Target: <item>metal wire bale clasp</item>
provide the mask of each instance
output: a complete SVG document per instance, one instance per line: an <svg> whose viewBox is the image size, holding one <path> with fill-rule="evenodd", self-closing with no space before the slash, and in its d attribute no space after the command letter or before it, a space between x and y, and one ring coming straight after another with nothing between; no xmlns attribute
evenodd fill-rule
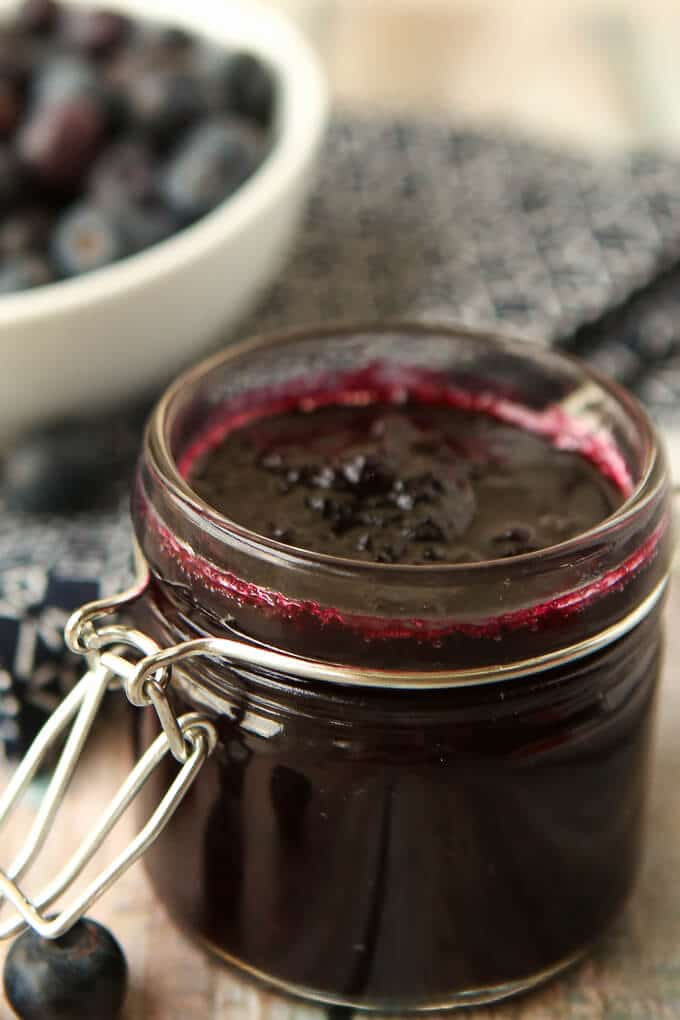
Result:
<svg viewBox="0 0 680 1020"><path fill-rule="evenodd" d="M165 828L217 743L217 731L207 717L195 712L176 717L167 696L171 668L163 667L149 671L148 664L161 650L149 636L116 622L97 626L99 621L124 607L141 594L146 581L141 577L134 587L112 599L90 603L73 614L66 627L67 645L86 657L89 669L43 726L0 798L0 828L6 821L54 745L68 731L64 746L28 835L10 867L0 871L0 906L5 899L15 908L12 916L0 921L0 940L12 937L28 925L45 938L57 938L70 929L93 903L143 854ZM38 856L47 839L106 691L122 687L133 705L154 707L163 731L140 758L83 842L62 870L30 900L18 884ZM167 754L171 753L182 766L148 821L120 854L55 915L49 908L70 888Z"/></svg>

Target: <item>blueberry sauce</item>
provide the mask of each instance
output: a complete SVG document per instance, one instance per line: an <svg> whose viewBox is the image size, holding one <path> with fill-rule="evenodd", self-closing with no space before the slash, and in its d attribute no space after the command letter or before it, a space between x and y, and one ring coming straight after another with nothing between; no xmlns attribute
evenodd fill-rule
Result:
<svg viewBox="0 0 680 1020"><path fill-rule="evenodd" d="M594 465L576 452L561 450L542 437L489 416L445 406L409 403L401 405L331 406L266 416L231 432L192 467L191 486L207 502L233 521L284 543L327 554L384 563L476 562L536 551L573 537L607 517L621 503L621 493Z"/></svg>

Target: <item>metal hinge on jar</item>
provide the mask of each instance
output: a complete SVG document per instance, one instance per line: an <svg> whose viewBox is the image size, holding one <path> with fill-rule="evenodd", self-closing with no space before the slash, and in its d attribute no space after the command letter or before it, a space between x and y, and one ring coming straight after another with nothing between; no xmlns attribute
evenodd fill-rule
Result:
<svg viewBox="0 0 680 1020"><path fill-rule="evenodd" d="M45 938L56 939L68 931L92 905L154 842L179 806L217 742L217 730L205 715L193 712L176 717L167 697L171 665L154 665L161 648L144 633L116 622L100 623L138 598L146 586L146 570L142 567L136 585L114 598L90 603L74 613L66 627L67 645L85 657L89 669L44 725L0 798L0 826L5 823L55 744L69 732L34 821L21 849L7 868L0 871L0 903L4 898L14 909L12 915L0 920L0 939L10 938L28 926ZM121 688L134 706L153 706L163 730L135 765L99 819L63 869L31 899L24 894L19 883L38 856L48 836L106 691ZM170 752L181 767L150 818L124 850L79 893L56 914L49 908L70 889L149 778Z"/></svg>

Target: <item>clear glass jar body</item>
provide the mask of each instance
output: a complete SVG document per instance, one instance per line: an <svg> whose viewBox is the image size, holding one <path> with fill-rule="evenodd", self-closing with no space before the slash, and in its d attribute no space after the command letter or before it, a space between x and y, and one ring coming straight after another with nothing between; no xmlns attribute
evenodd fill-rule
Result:
<svg viewBox="0 0 680 1020"><path fill-rule="evenodd" d="M638 865L660 644L661 595L670 552L668 485L663 457L651 426L634 401L569 360L525 345L432 327L352 328L245 344L187 374L166 394L148 428L134 499L134 524L152 579L137 609L139 623L163 645L203 635L229 636L319 663L318 680L291 662L284 672L210 662L177 670L172 687L178 709L201 708L214 716L221 736L218 750L148 859L149 874L174 917L222 957L285 989L321 1000L377 1008L423 1009L490 1000L525 988L572 961L598 936L625 900ZM559 546L510 559L460 566L394 566L341 560L287 547L237 526L201 502L182 476L199 439L218 430L225 414L295 399L376 398L379 389L431 401L471 394L483 413L513 416L557 442L574 445L627 485L625 502L606 522ZM345 683L323 677L323 665L346 668Z"/></svg>

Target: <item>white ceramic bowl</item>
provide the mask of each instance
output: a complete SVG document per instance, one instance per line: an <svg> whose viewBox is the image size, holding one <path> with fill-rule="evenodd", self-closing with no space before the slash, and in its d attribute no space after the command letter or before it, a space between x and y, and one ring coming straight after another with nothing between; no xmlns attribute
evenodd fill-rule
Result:
<svg viewBox="0 0 680 1020"><path fill-rule="evenodd" d="M0 438L31 424L85 410L107 406L168 380L180 367L199 357L209 344L228 334L283 265L314 176L314 166L326 120L327 96L323 75L313 51L297 30L278 12L247 0L133 0L106 0L106 5L137 16L172 22L217 43L244 48L269 61L279 80L279 103L274 145L262 166L235 194L194 225L146 251L79 278L0 298ZM0 14L15 5L0 0Z"/></svg>

